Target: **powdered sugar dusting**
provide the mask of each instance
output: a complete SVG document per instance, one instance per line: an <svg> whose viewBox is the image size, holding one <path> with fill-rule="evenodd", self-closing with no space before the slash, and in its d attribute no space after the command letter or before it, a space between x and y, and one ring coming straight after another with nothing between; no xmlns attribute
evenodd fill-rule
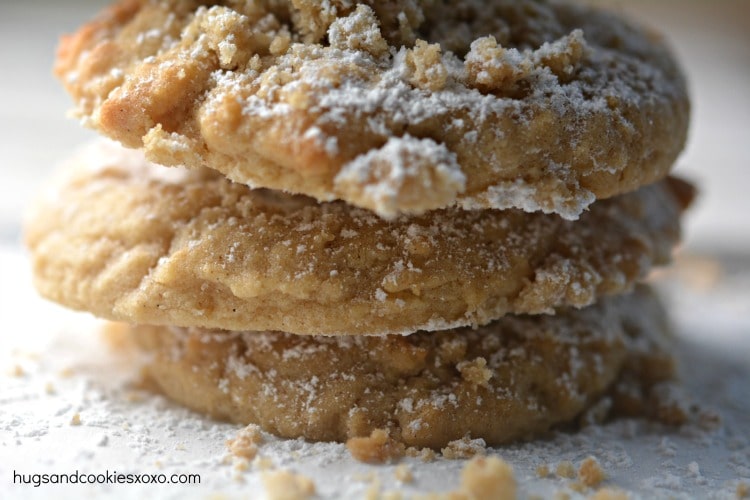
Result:
<svg viewBox="0 0 750 500"><path fill-rule="evenodd" d="M573 199L554 196L550 199L541 198L539 187L520 180L512 182L499 183L487 189L485 193L472 197L459 199L459 206L468 210L483 209L489 206L500 209L519 208L527 212L533 212L540 211L548 214L556 213L566 219L575 220L596 198L593 193L585 189L579 189L577 197Z"/></svg>
<svg viewBox="0 0 750 500"><path fill-rule="evenodd" d="M421 207L428 205L435 209L444 206L464 190L466 178L457 162L455 154L451 152L443 145L428 139L417 139L407 135L401 138L390 138L382 148L373 150L356 158L344 166L334 180L334 184L344 192L360 189L368 206L376 207L378 213L387 217L393 217L404 211L409 211L411 199Z"/></svg>
<svg viewBox="0 0 750 500"><path fill-rule="evenodd" d="M194 9L174 0L158 4L145 3L127 27L100 36L132 55L109 61L83 42L58 69L91 125L132 147L143 146L149 158L163 164L213 167L237 182L306 194L321 200L342 199L390 218L399 213L416 214L457 204L469 208L516 208L557 213L574 220L594 200L627 191L665 176L685 139L688 110L684 80L665 46L651 34L598 10L551 1L463 0L447 4L416 0L394 6L389 3L313 2L306 0L244 6L231 2ZM168 23L166 11L178 12Z"/></svg>

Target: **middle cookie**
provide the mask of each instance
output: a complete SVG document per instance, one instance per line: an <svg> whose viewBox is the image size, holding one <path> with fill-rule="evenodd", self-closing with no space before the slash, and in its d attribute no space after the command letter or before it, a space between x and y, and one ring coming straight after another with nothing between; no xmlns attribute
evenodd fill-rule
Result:
<svg viewBox="0 0 750 500"><path fill-rule="evenodd" d="M692 197L692 189L681 181L670 179L612 199L597 202L574 223L555 216L511 210L467 211L453 208L386 222L368 211L337 202L330 203L237 185L212 172L164 168L147 163L140 154L104 142L74 160L69 174L52 195L42 200L27 222L26 238L32 256L37 287L49 299L106 318L134 323L239 330L273 330L302 334L393 334L485 324L508 313L544 313L559 307L590 305L598 296L618 293L632 287L653 265L665 263L679 237L679 215Z"/></svg>

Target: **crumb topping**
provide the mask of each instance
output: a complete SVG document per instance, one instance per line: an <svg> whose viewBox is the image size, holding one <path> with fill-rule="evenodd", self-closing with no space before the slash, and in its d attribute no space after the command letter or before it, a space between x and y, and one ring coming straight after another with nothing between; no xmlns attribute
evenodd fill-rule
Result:
<svg viewBox="0 0 750 500"><path fill-rule="evenodd" d="M78 104L77 114L90 125L130 147L142 147L155 163L214 168L236 181L251 185L307 194L324 201L340 198L388 217L452 206L553 212L575 220L593 200L625 192L665 176L685 140L688 109L684 80L665 46L658 39L612 15L591 8L551 1L471 0L347 1L276 0L272 2L172 0L157 2L122 0L74 35L62 39L55 70ZM415 172L404 185L380 181L389 161L402 162ZM392 140L436 145L417 155L385 154Z"/></svg>

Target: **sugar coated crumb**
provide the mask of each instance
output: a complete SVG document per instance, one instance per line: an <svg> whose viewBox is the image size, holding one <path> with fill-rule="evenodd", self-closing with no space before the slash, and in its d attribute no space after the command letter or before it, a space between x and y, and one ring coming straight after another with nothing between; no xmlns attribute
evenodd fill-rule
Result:
<svg viewBox="0 0 750 500"><path fill-rule="evenodd" d="M596 487L605 479L606 475L597 460L593 457L587 457L581 464L578 473L578 478L581 483L587 487Z"/></svg>
<svg viewBox="0 0 750 500"><path fill-rule="evenodd" d="M315 493L315 486L313 481L306 477L287 470L281 470L279 471L267 472L263 474L262 480L268 496L269 500L304 500L312 497Z"/></svg>
<svg viewBox="0 0 750 500"><path fill-rule="evenodd" d="M372 463L382 463L398 459L404 455L405 448L403 444L395 441L390 436L388 431L381 429L374 429L369 437L360 437L350 438L346 443L347 448L355 459L363 462Z"/></svg>
<svg viewBox="0 0 750 500"><path fill-rule="evenodd" d="M611 488L602 488L594 493L590 498L590 500L627 500L631 497L628 493L622 490Z"/></svg>
<svg viewBox="0 0 750 500"><path fill-rule="evenodd" d="M394 475L397 480L403 483L409 483L413 482L414 478L412 471L406 464L398 465L394 471Z"/></svg>
<svg viewBox="0 0 750 500"><path fill-rule="evenodd" d="M573 463L569 461L562 461L557 464L556 470L556 476L563 478L571 479L575 477L576 473Z"/></svg>
<svg viewBox="0 0 750 500"><path fill-rule="evenodd" d="M466 436L463 438L449 442L446 447L441 449L441 452L444 457L450 459L457 459L470 458L478 455L482 455L486 453L486 442L482 439L471 439Z"/></svg>
<svg viewBox="0 0 750 500"><path fill-rule="evenodd" d="M512 468L508 463L497 457L485 457L481 456L471 459L465 466L461 474L461 492L466 494L470 498L485 498L497 500L511 500L516 498L516 479Z"/></svg>
<svg viewBox="0 0 750 500"><path fill-rule="evenodd" d="M245 427L238 432L235 438L231 439L226 442L228 448L233 457L251 460L257 455L258 447L263 441L262 435L259 426L251 424Z"/></svg>

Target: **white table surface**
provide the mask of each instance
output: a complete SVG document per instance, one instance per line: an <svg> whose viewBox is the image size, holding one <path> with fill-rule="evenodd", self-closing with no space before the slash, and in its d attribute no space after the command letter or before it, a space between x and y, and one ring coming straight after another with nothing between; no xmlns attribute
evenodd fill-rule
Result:
<svg viewBox="0 0 750 500"><path fill-rule="evenodd" d="M224 440L237 432L237 426L213 422L131 386L136 377L132 363L112 355L96 332L98 324L88 316L71 313L38 298L31 287L27 261L18 244L22 207L57 163L93 134L64 116L70 101L49 73L57 35L72 29L105 1L48 1L0 2L0 146L4 155L0 170L0 306L5 328L0 335L0 498L82 498L102 496L137 498L148 496L208 498L219 492L229 498L261 496L260 475L255 469L240 474L225 462ZM694 106L690 142L676 170L699 183L703 194L687 219L684 272L667 277L663 285L681 338L687 391L704 405L714 409L725 419L722 428L705 430L692 425L677 431L638 421L620 421L571 434L560 433L548 440L491 450L514 464L523 495L538 493L545 497L567 486L561 479L535 480L534 469L540 462L577 461L590 454L599 458L610 476L606 485L626 488L642 498L732 498L738 481L750 482L750 200L747 195L750 113L750 1L643 1L601 2L629 12L668 33L690 77ZM278 466L299 471L314 479L320 497L359 498L371 485L362 478L373 474L381 480L381 492L403 489L406 493L455 489L463 462L440 460L426 465L408 460L417 481L405 486L393 480L393 466L374 467L352 462L342 445L270 440L260 451ZM173 486L33 487L12 485L13 469L25 473L74 471L201 472L202 485L190 488ZM74 412L81 415L81 426L69 425Z"/></svg>

